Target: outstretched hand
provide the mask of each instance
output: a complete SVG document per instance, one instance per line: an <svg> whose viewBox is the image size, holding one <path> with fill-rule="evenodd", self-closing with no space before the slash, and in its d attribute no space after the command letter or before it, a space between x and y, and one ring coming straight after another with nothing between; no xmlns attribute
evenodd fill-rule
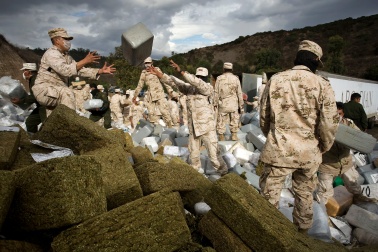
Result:
<svg viewBox="0 0 378 252"><path fill-rule="evenodd" d="M178 72L181 72L181 70L179 66L178 67L178 63L177 65L173 60L170 60L171 66L172 67Z"/></svg>
<svg viewBox="0 0 378 252"><path fill-rule="evenodd" d="M114 66L114 64L110 65L107 65L107 62L105 62L104 66L100 69L98 73L101 74L114 74L112 73L116 72L116 68L112 67Z"/></svg>
<svg viewBox="0 0 378 252"><path fill-rule="evenodd" d="M85 64L94 63L98 63L101 58L100 55L97 54L97 51L92 51L94 52L89 52L84 59L84 61L87 63Z"/></svg>
<svg viewBox="0 0 378 252"><path fill-rule="evenodd" d="M162 72L161 72L156 68L154 66L150 66L149 68L148 66L146 70L148 70L146 71L152 74L157 76L158 78L162 78L163 76Z"/></svg>

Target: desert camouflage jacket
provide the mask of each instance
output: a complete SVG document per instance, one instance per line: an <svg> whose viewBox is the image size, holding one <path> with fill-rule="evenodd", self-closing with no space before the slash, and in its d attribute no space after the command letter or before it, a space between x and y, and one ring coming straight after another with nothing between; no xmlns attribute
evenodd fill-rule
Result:
<svg viewBox="0 0 378 252"><path fill-rule="evenodd" d="M61 53L56 46L53 46L47 50L42 57L37 77L35 81L35 86L47 84L47 85L64 86L68 86L69 78L74 75L78 75L84 77L95 79L99 69L97 68L86 68L84 67L77 71L76 66L77 64L75 60L68 54Z"/></svg>
<svg viewBox="0 0 378 252"><path fill-rule="evenodd" d="M217 78L214 89L214 105L218 107L218 111L222 113L222 112L226 113L233 112L237 111L239 108L243 108L244 102L243 103L240 81L238 77L230 72L226 72L219 76Z"/></svg>
<svg viewBox="0 0 378 252"><path fill-rule="evenodd" d="M267 139L261 154L260 159L264 162L276 166L282 167L303 168L317 166L322 162L322 154L330 149L333 143L339 119L337 111L334 93L328 80L314 74L306 66L295 66L294 68L274 75L267 84L262 97L260 109L260 126Z"/></svg>
<svg viewBox="0 0 378 252"><path fill-rule="evenodd" d="M148 85L148 91L149 101L152 102L165 98L165 93L163 88L163 84L159 81L159 78L155 75L150 73L143 69L136 89L135 90L134 96L138 96L144 85ZM169 86L165 86L167 90L169 94L172 90ZM157 67L154 68L161 72L161 70Z"/></svg>
<svg viewBox="0 0 378 252"><path fill-rule="evenodd" d="M162 82L172 87L176 87L181 93L187 96L188 121L188 125L193 125L193 131L195 132L189 132L196 137L200 136L212 130L215 130L215 125L213 105L210 101L213 94L213 87L209 84L189 73L185 72L184 77L188 83L182 82L174 82L172 78L165 74L161 79ZM190 131L192 130L190 126L189 128Z"/></svg>

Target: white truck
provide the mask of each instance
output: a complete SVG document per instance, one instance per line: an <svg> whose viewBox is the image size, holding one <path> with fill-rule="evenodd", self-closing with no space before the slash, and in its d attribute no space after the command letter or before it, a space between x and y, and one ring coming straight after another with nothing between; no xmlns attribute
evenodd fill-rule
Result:
<svg viewBox="0 0 378 252"><path fill-rule="evenodd" d="M325 77L329 80L332 87L335 93L336 101L340 101L345 103L349 101L352 93L361 93L361 103L364 108L368 118L368 128L372 128L378 118L378 81L373 81L334 74L322 71L317 71L317 75L318 74ZM242 91L248 95L248 100L252 101L254 96L259 95L257 91L259 87L262 83L262 76L260 75L243 73L241 77L242 83Z"/></svg>

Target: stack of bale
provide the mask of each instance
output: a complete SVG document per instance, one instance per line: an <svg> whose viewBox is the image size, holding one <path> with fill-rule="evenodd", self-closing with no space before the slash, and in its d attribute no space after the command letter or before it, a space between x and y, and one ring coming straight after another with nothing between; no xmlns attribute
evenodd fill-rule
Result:
<svg viewBox="0 0 378 252"><path fill-rule="evenodd" d="M255 189L244 179L236 174L228 174L213 183L178 157L163 158L159 155L153 155L148 147L134 146L131 136L119 130L106 130L64 106L58 106L45 123L41 131L32 137L48 143L72 149L76 155L67 157L52 159L20 168L12 168L21 152L16 143L17 154L13 163L9 161L6 167L0 172L0 233L4 239L0 239L0 250L11 251L270 251L278 249L282 251L346 251L344 247L335 243L324 243L298 233L294 225L257 193ZM208 205L208 210L199 212L197 207L199 203Z"/></svg>

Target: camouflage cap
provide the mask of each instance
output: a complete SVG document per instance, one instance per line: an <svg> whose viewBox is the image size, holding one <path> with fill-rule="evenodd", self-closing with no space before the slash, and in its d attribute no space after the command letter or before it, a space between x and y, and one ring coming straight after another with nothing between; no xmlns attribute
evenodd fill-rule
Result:
<svg viewBox="0 0 378 252"><path fill-rule="evenodd" d="M304 50L309 51L313 53L319 57L320 60L323 54L322 51L322 48L316 43L312 41L308 40L304 40L300 42L299 46L298 51Z"/></svg>
<svg viewBox="0 0 378 252"><path fill-rule="evenodd" d="M196 75L207 77L208 75L208 71L207 69L203 67L200 67L196 69L196 74L194 75L198 76Z"/></svg>
<svg viewBox="0 0 378 252"><path fill-rule="evenodd" d="M224 69L228 69L232 70L233 68L233 64L229 62L225 62L223 66Z"/></svg>
<svg viewBox="0 0 378 252"><path fill-rule="evenodd" d="M73 38L73 37L68 35L67 31L63 28L54 28L48 31L48 36L49 34L50 38L59 37L66 38L64 39L72 40Z"/></svg>

